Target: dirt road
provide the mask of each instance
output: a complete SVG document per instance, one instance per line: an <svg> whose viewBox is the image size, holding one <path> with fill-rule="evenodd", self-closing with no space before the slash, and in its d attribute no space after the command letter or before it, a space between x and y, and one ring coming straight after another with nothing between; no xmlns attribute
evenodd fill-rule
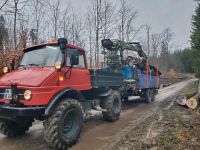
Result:
<svg viewBox="0 0 200 150"><path fill-rule="evenodd" d="M145 119L151 116L155 113L164 108L171 105L172 99L176 94L178 92L185 86L189 83L194 81L193 79L178 83L160 90L158 96L157 94L156 99L153 103L149 104L142 103L138 101L131 102L127 105L123 105L123 110L119 121L112 123L104 122L100 116L96 116L92 118L86 120L83 131L79 140L77 144L71 148L71 150L96 149L113 149L115 145L119 142L121 138L125 136L129 131L140 123ZM36 150L40 149L49 150L48 146L45 144L42 131L43 131L42 122L34 125L26 135L17 138L9 139L0 134L0 150Z"/></svg>

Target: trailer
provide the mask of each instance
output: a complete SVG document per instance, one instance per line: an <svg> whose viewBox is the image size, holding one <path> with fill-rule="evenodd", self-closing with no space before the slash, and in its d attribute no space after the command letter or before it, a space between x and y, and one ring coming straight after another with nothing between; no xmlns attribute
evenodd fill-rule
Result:
<svg viewBox="0 0 200 150"><path fill-rule="evenodd" d="M102 42L102 46L108 51L104 51L105 56L107 60L107 67L104 68L104 70L117 72L121 72L123 75L123 83L121 86L120 90L122 99L126 102L128 101L130 96L140 96L142 100L143 100L148 103L149 103L155 99L155 95L157 94L157 91L160 87L160 77L161 73L158 69L158 65L155 66L149 65L147 56L142 49L140 43L136 42L126 42L118 40L103 39Z"/></svg>

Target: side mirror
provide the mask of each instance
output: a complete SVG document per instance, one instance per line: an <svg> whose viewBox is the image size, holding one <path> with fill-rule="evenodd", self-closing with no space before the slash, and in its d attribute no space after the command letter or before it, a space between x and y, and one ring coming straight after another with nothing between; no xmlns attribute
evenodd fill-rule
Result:
<svg viewBox="0 0 200 150"><path fill-rule="evenodd" d="M78 65L79 63L79 56L77 55L72 55L70 58L70 62L71 66Z"/></svg>

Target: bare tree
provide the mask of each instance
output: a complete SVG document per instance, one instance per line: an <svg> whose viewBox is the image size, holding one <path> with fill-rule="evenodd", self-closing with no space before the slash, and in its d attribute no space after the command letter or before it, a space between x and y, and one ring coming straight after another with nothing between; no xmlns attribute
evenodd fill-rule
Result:
<svg viewBox="0 0 200 150"><path fill-rule="evenodd" d="M162 41L165 45L167 49L168 51L169 49L169 43L171 42L173 35L173 33L170 28L167 28L163 30L162 35Z"/></svg>
<svg viewBox="0 0 200 150"><path fill-rule="evenodd" d="M169 57L170 53L169 46L173 36L173 34L170 28L166 28L162 33L161 48L161 52L160 56L161 54L160 59L161 59L160 62L162 66L162 71L164 72L168 71L169 67Z"/></svg>
<svg viewBox="0 0 200 150"><path fill-rule="evenodd" d="M155 58L157 58L158 57L159 49L161 42L162 35L159 33L153 33L155 34L151 34L152 51L154 53L151 55Z"/></svg>
<svg viewBox="0 0 200 150"><path fill-rule="evenodd" d="M149 25L146 26L147 34L147 55L149 58L150 54L150 32L151 26Z"/></svg>
<svg viewBox="0 0 200 150"><path fill-rule="evenodd" d="M112 33L113 31L115 20L114 21L115 15L115 8L112 2L108 0L104 0L102 6L102 24L101 22L102 26L102 36L104 39L112 35L114 33Z"/></svg>
<svg viewBox="0 0 200 150"><path fill-rule="evenodd" d="M16 48L17 42L17 18L19 15L21 10L22 12L23 8L27 6L27 2L29 1L25 0L12 0L11 2L10 0L8 4L7 2L8 7L6 11L7 12L14 16L13 19L13 23L14 21L13 26L13 36L14 44L14 48Z"/></svg>
<svg viewBox="0 0 200 150"><path fill-rule="evenodd" d="M68 20L63 20L64 26L63 25L64 29L65 34L64 32L65 35L67 32L67 38L68 38L70 43L83 47L85 47L85 43L83 39L84 31L84 24L81 17L73 11L73 8L69 16L66 17L68 18L64 18Z"/></svg>
<svg viewBox="0 0 200 150"><path fill-rule="evenodd" d="M70 30L71 16L71 5L69 2L68 4L64 11L61 23L62 25L61 24L62 28L61 26L62 30L61 31L63 32L63 36L68 39L69 39Z"/></svg>
<svg viewBox="0 0 200 150"><path fill-rule="evenodd" d="M4 18L1 14L0 19L0 51L3 50L4 46L7 44L8 40L8 29L6 27L6 23Z"/></svg>
<svg viewBox="0 0 200 150"><path fill-rule="evenodd" d="M93 45L92 39L93 41L93 20L92 16L90 12L88 12L87 15L86 23L86 27L89 43L89 59L90 69L92 66L93 60L92 51L93 53L92 49Z"/></svg>
<svg viewBox="0 0 200 150"><path fill-rule="evenodd" d="M42 19L44 19L44 15L45 7L44 8L45 4L45 1L43 0L31 0L31 3L32 13L34 17L33 22L34 25L32 31L35 31L35 43L33 44L38 44L39 36L40 27Z"/></svg>
<svg viewBox="0 0 200 150"><path fill-rule="evenodd" d="M134 28L133 25L135 18L136 20L137 15L137 11L133 9L128 6L125 0L120 0L120 7L118 11L118 14L119 18L117 20L118 24L117 26L119 33L119 39L123 41L125 40L128 41L130 40L130 37L134 30L132 29Z"/></svg>
<svg viewBox="0 0 200 150"><path fill-rule="evenodd" d="M61 5L61 0L48 0L46 1L49 7L49 12L50 10L51 15L49 16L52 21L54 34L54 38L57 38L58 29L60 21L60 17L61 9L60 11L61 7L60 9Z"/></svg>
<svg viewBox="0 0 200 150"><path fill-rule="evenodd" d="M0 10L7 4L8 0L5 0L1 6L0 5Z"/></svg>
<svg viewBox="0 0 200 150"><path fill-rule="evenodd" d="M92 1L92 7L88 10L90 11L94 26L95 40L95 55L94 53L95 57L94 55L95 59L95 63L98 64L99 64L99 44L100 32L102 28L102 24L103 12L102 14L103 10L103 4L102 0L94 0L96 1Z"/></svg>

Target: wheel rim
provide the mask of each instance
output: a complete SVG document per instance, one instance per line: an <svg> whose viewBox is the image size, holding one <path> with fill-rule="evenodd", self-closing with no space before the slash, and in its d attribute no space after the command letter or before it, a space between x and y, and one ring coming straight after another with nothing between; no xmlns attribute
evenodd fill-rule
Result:
<svg viewBox="0 0 200 150"><path fill-rule="evenodd" d="M80 113L76 108L72 108L68 110L63 117L61 125L61 132L60 132L64 141L67 141L67 139L76 138L76 137L79 133L80 125Z"/></svg>

